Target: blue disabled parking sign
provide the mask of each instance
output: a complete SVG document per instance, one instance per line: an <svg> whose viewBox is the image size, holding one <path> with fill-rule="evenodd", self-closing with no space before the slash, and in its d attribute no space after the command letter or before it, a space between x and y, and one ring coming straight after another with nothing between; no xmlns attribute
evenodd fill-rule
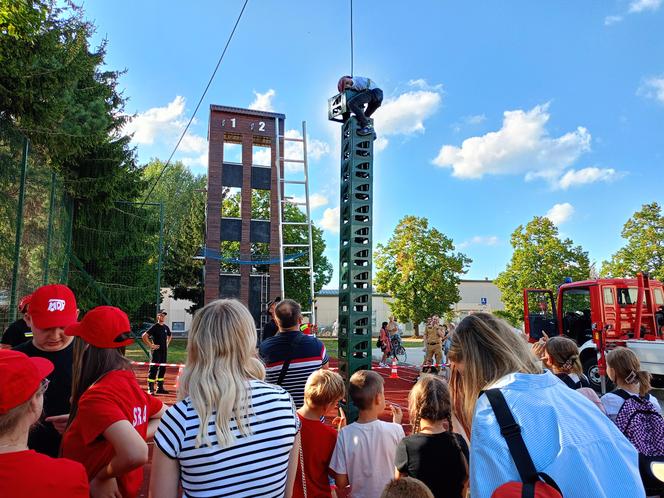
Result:
<svg viewBox="0 0 664 498"><path fill-rule="evenodd" d="M482 297L481 300L481 305L487 305L488 303L488 299L486 297Z"/></svg>

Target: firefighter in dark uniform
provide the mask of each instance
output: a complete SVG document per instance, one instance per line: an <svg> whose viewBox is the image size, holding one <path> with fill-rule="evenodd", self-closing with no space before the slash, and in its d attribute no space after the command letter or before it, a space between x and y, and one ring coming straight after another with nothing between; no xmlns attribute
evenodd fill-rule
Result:
<svg viewBox="0 0 664 498"><path fill-rule="evenodd" d="M169 328L164 322L167 313L161 309L157 315L157 322L148 330L142 336L142 340L151 350L151 363L167 363L167 351L172 338L171 332ZM164 387L164 381L166 366L161 366L151 365L148 374L148 392L155 395L155 381L157 384L156 394L170 394Z"/></svg>

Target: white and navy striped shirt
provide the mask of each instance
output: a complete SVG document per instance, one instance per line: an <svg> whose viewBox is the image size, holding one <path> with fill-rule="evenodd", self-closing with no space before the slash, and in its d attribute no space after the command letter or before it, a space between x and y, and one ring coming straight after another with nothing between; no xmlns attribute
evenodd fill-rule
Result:
<svg viewBox="0 0 664 498"><path fill-rule="evenodd" d="M291 397L285 389L252 379L250 386L252 409L248 418L251 435L241 437L234 419L230 421L231 430L237 439L231 446L222 448L218 445L214 425L215 413L208 420L208 435L212 445L194 446L200 420L189 397L170 407L163 416L154 439L161 451L169 457L178 460L180 467L180 479L185 497L282 497L285 491L289 455L300 425Z"/></svg>
<svg viewBox="0 0 664 498"><path fill-rule="evenodd" d="M291 394L297 408L301 407L304 402L304 390L306 382L311 373L326 365L329 361L324 344L317 338L306 335L299 331L290 331L286 332L280 332L262 343L260 347L260 355L266 365L266 382L276 384L281 372L284 362L290 358L290 363L281 386Z"/></svg>

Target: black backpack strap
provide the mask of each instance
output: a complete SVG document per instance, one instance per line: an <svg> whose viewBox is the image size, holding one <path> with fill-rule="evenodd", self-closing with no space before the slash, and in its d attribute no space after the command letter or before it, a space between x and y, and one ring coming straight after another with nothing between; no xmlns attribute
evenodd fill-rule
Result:
<svg viewBox="0 0 664 498"><path fill-rule="evenodd" d="M534 483L539 480L538 474L521 434L521 428L515 420L510 410L502 393L499 389L489 389L484 393L487 397L496 416L502 435L506 441L510 453L523 483Z"/></svg>
<svg viewBox="0 0 664 498"><path fill-rule="evenodd" d="M289 345L288 356L282 365L279 375L275 385L282 386L284 380L290 364L295 355L296 347L302 339L304 335L301 331Z"/></svg>
<svg viewBox="0 0 664 498"><path fill-rule="evenodd" d="M556 374L557 377L561 380L570 388L574 390L579 389L577 388L582 387L580 382L574 382L574 380L567 374Z"/></svg>
<svg viewBox="0 0 664 498"><path fill-rule="evenodd" d="M591 388L590 382L586 376L582 374L582 375L579 376L580 379L578 383L579 385L579 387L586 387Z"/></svg>
<svg viewBox="0 0 664 498"><path fill-rule="evenodd" d="M624 401L628 400L634 396L627 392L623 389L616 389L611 393L621 397Z"/></svg>

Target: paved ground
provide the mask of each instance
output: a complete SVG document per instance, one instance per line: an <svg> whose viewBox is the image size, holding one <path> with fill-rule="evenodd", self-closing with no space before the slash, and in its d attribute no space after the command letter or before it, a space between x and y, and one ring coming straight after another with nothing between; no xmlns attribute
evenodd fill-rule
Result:
<svg viewBox="0 0 664 498"><path fill-rule="evenodd" d="M406 348L407 354L407 364L411 365L418 368L423 362L425 352L420 348ZM664 412L664 389L653 389L652 393L659 401L660 406ZM380 361L382 354L378 348L372 348L372 356L374 361Z"/></svg>
<svg viewBox="0 0 664 498"><path fill-rule="evenodd" d="M419 367L423 362L425 353L421 347L413 347L411 348L406 348L407 358L406 362L407 364ZM382 358L382 352L377 348L372 348L372 354L373 360L378 361Z"/></svg>

